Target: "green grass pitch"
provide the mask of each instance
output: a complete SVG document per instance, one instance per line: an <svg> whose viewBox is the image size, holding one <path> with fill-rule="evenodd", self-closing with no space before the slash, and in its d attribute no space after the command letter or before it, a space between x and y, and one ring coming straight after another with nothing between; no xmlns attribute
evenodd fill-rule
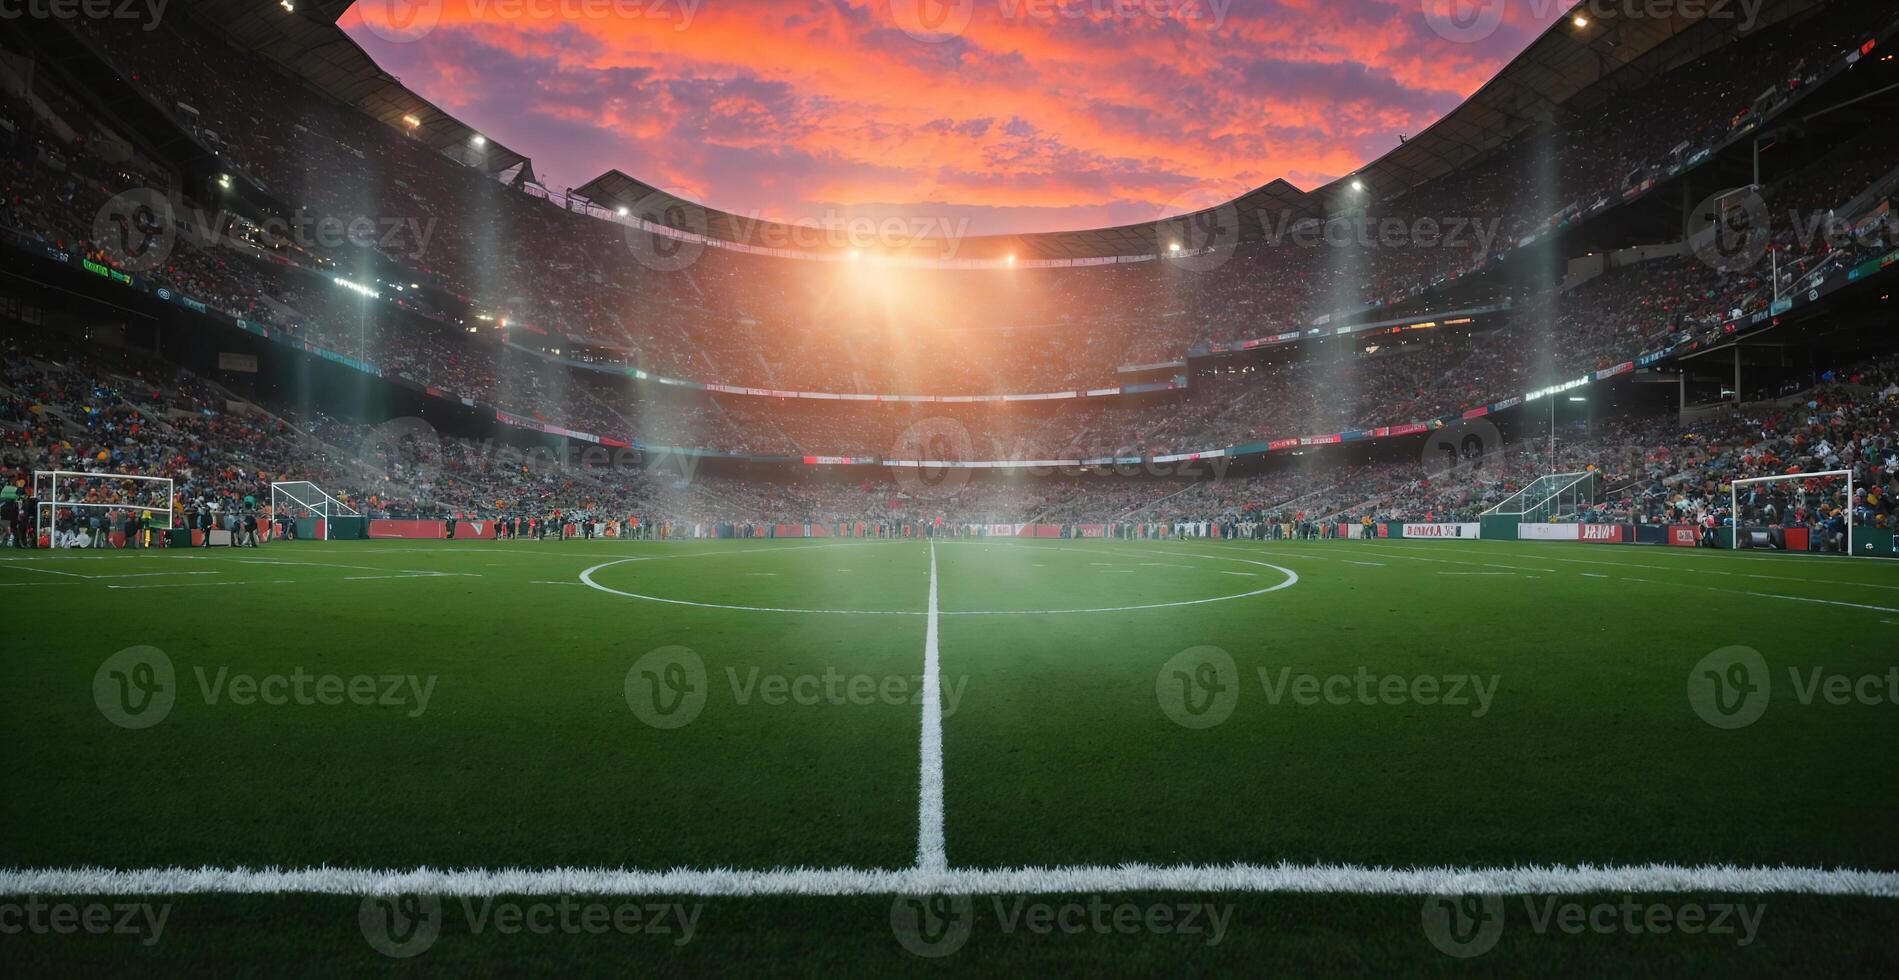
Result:
<svg viewBox="0 0 1899 980"><path fill-rule="evenodd" d="M152 868L909 870L929 834L925 664L933 622L939 671L941 846L949 869L1345 864L1370 868L1711 865L1899 871L1899 643L1899 564L1594 545L1479 542L744 541L276 543L263 548L97 554L5 552L0 571L9 640L0 671L0 725L10 750L0 812L0 869ZM232 970L255 973L517 972L563 966L686 974L779 972L796 956L853 974L1022 970L1212 973L1264 967L1439 972L1890 972L1899 958L1899 902L1883 897L1695 892L1633 896L1645 907L1764 905L1756 935L1638 928L1588 911L1625 893L1506 899L1503 933L1467 959L1443 952L1422 896L1084 888L1072 893L973 896L973 928L940 957L909 948L888 895L676 897L699 910L690 941L644 929L550 935L473 923L457 899L422 955L390 959L366 941L357 897L330 895L41 896L58 904L164 903L170 918L160 941L20 928L0 940L27 972ZM1196 903L1226 911L1220 936L1151 924L1154 909ZM1064 906L1094 902L1140 926L1060 928ZM1580 931L1545 916L1547 902L1584 907ZM1021 903L1054 908L1055 929L1037 931Z"/></svg>

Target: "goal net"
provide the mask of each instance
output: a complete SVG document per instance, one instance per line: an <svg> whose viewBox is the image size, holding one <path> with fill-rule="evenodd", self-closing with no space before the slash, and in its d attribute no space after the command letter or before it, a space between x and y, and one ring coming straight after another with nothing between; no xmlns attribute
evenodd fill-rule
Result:
<svg viewBox="0 0 1899 980"><path fill-rule="evenodd" d="M1854 554L1853 478L1850 470L1787 474L1734 481L1730 489L1734 548L1840 554Z"/></svg>
<svg viewBox="0 0 1899 980"><path fill-rule="evenodd" d="M171 529L175 510L174 480L168 478L142 475L67 471L36 471L33 475L36 502L35 533L46 540L50 547L81 547L106 546L113 532L123 532L128 523Z"/></svg>
<svg viewBox="0 0 1899 980"><path fill-rule="evenodd" d="M1593 470L1549 475L1536 480L1522 490L1482 513L1483 518L1507 518L1519 523L1548 523L1574 517L1595 504L1601 497L1601 479Z"/></svg>
<svg viewBox="0 0 1899 980"><path fill-rule="evenodd" d="M358 510L308 481L287 481L271 483L271 515L273 519L287 518L298 523L297 537L304 537L306 526L312 535L327 540L333 539L337 519L343 517L357 518L361 516Z"/></svg>

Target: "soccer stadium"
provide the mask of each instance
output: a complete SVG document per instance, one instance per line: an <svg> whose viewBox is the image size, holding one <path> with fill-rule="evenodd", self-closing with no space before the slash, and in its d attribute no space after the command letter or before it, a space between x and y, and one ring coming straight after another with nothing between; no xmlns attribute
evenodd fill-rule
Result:
<svg viewBox="0 0 1899 980"><path fill-rule="evenodd" d="M11 975L1684 975L1895 975L1899 936L1899 269L1899 6L1882 0L1258 0L1115 2L587 0L21 0L0 5L0 611L0 728L10 749L0 814L0 951Z"/></svg>

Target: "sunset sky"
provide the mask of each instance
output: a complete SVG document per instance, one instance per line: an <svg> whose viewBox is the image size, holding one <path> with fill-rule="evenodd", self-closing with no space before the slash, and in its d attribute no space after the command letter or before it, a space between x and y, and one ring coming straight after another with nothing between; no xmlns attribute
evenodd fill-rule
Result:
<svg viewBox="0 0 1899 980"><path fill-rule="evenodd" d="M1229 198L1280 176L1305 189L1350 172L1453 109L1567 10L1564 0L608 0L360 0L340 22L377 62L411 88L491 137L531 157L543 183L559 191L612 168L719 209L779 220L832 223L846 216L887 216L956 224L968 234L1061 230L1147 221ZM1501 23L1482 20L1484 4L1504 4ZM1463 20L1429 17L1449 5Z"/></svg>

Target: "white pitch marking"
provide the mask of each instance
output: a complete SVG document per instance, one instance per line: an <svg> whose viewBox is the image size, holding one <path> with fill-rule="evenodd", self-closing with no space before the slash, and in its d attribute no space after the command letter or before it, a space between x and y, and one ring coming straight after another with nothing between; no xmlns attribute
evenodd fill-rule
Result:
<svg viewBox="0 0 1899 980"><path fill-rule="evenodd" d="M800 896L972 894L1074 894L1159 891L1181 892L1390 895L1700 893L1899 897L1899 872L1779 866L1679 865L1462 867L1446 866L1404 869L1346 864L1298 864L1158 865L1138 864L940 870L831 868L728 869L651 871L599 868L412 870L333 868L276 869L181 867L122 870L92 867L0 870L0 895L54 894L112 896L207 894L447 895Z"/></svg>
<svg viewBox="0 0 1899 980"><path fill-rule="evenodd" d="M1369 547L1384 549L1375 552L1386 558L1481 567L1507 568L1522 571L1556 572L1556 569L1530 566L1519 566L1485 562L1474 562L1436 558L1398 553L1388 549L1395 547L1401 547L1379 542Z"/></svg>
<svg viewBox="0 0 1899 980"><path fill-rule="evenodd" d="M404 572L400 574L367 575L347 576L343 577L344 581L410 579L436 578L445 577L481 577L479 573L465 573L431 572Z"/></svg>
<svg viewBox="0 0 1899 980"><path fill-rule="evenodd" d="M1512 572L1471 572L1449 571L1441 571L1437 574L1444 576L1498 576L1509 577L1515 574Z"/></svg>
<svg viewBox="0 0 1899 980"><path fill-rule="evenodd" d="M943 611L941 616L1017 616L1112 613L1193 606L1247 598L1282 590L1297 584L1300 576L1291 570L1264 562L1217 556L1192 556L1214 560L1235 561L1270 568L1287 577L1278 584L1242 593L1198 599L1125 606L1057 609ZM663 597L615 589L596 582L592 576L604 569L637 559L617 559L593 566L580 572L580 581L600 592L648 601L699 608L760 612L827 615L918 616L926 614L915 610L869 610L768 607L704 602Z"/></svg>
<svg viewBox="0 0 1899 980"><path fill-rule="evenodd" d="M1729 561L1777 561L1786 562L1829 557L1822 555L1803 555L1795 553L1783 553L1775 557L1761 556L1745 556L1700 552L1656 550L1653 554L1676 554L1687 560L1663 565L1563 557L1539 553L1535 555L1536 560L1542 560L1672 572L1684 572L1692 574L1708 574L1845 586L1899 590L1899 585L1809 578L1802 576L1783 576L1690 567L1702 558ZM1497 553L1477 550L1473 548L1470 553L1487 555ZM1438 545L1419 545L1425 548L1436 548Z"/></svg>
<svg viewBox="0 0 1899 980"><path fill-rule="evenodd" d="M221 573L214 571L177 571L175 572L160 572L132 573L105 575L91 575L83 577L93 580L159 577L216 575Z"/></svg>
<svg viewBox="0 0 1899 980"><path fill-rule="evenodd" d="M1250 577L1257 577L1256 573L1231 571L1227 570L1221 570L1217 573L1231 576Z"/></svg>
<svg viewBox="0 0 1899 980"><path fill-rule="evenodd" d="M29 565L18 566L20 570L83 579L89 577L79 573L65 572L47 568L40 568Z"/></svg>
<svg viewBox="0 0 1899 980"><path fill-rule="evenodd" d="M922 727L920 739L919 835L918 842L917 869L923 872L944 872L947 868L944 822L941 689L940 681L938 578L934 539L930 544L930 562L922 693Z"/></svg>
<svg viewBox="0 0 1899 980"><path fill-rule="evenodd" d="M1388 567L1386 563L1361 561L1349 559L1339 559L1349 564L1374 567Z"/></svg>
<svg viewBox="0 0 1899 980"><path fill-rule="evenodd" d="M1786 600L1829 605L1892 613L1899 613L1899 608L1895 608L1825 599L1803 597L1754 592L1748 591L1739 593L1747 596L1774 598ZM1712 591L1730 591L1709 588L1704 586Z"/></svg>
<svg viewBox="0 0 1899 980"><path fill-rule="evenodd" d="M270 584L296 584L295 580L270 580L266 581L232 581L129 585L109 584L104 588L119 590L165 589L207 587L244 586Z"/></svg>

